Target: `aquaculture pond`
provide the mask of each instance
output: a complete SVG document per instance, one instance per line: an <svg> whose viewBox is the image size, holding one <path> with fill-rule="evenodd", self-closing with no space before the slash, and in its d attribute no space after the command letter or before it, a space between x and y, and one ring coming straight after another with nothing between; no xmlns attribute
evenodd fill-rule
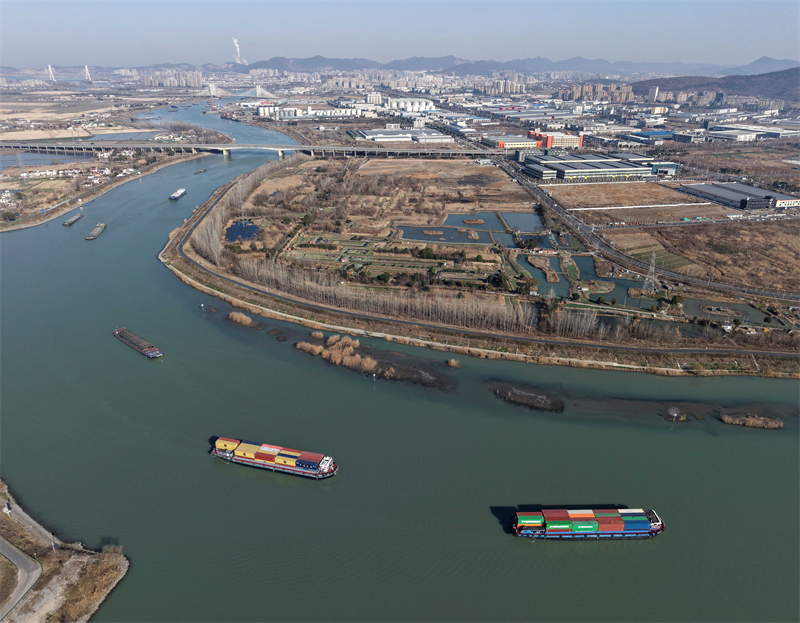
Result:
<svg viewBox="0 0 800 623"><path fill-rule="evenodd" d="M476 214L449 214L444 221L445 226L457 227L480 230L497 231L505 231L505 229L495 213L491 212L483 212ZM484 223L467 223L464 221L473 221L478 219Z"/></svg>
<svg viewBox="0 0 800 623"><path fill-rule="evenodd" d="M510 228L516 228L521 232L529 233L541 231L543 227L542 221L538 215L533 213L502 213L503 218Z"/></svg>
<svg viewBox="0 0 800 623"><path fill-rule="evenodd" d="M466 244L484 244L489 245L494 244L489 231L476 230L477 240L470 239L467 232L459 233L455 227L436 226L422 227L413 227L403 226L398 228L402 233L402 238L406 240ZM433 232L441 232L441 234L425 234L424 231Z"/></svg>
<svg viewBox="0 0 800 623"><path fill-rule="evenodd" d="M228 229L226 233L226 240L231 243L237 241L237 240L246 241L255 239L258 235L259 227L250 220L236 221Z"/></svg>

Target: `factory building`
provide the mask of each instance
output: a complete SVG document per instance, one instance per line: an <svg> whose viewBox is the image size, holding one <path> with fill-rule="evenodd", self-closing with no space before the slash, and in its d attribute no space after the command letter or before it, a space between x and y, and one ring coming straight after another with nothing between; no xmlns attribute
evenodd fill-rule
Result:
<svg viewBox="0 0 800 623"><path fill-rule="evenodd" d="M531 130L528 134L528 138L532 138L541 142L540 147L545 148L561 147L564 148L579 148L583 146L583 136L557 132L541 133Z"/></svg>
<svg viewBox="0 0 800 623"><path fill-rule="evenodd" d="M566 180L617 179L635 177L646 177L654 174L652 165L649 161L637 162L607 155L596 154L559 156L551 155L540 156L532 155L526 157L524 171L539 179L551 179L556 178ZM544 173L548 170L553 173Z"/></svg>
<svg viewBox="0 0 800 623"><path fill-rule="evenodd" d="M493 136L491 137L485 137L482 141L483 144L496 149L520 149L540 147L539 141L520 136Z"/></svg>
<svg viewBox="0 0 800 623"><path fill-rule="evenodd" d="M679 190L686 193L709 200L724 206L736 208L743 210L762 209L766 209L774 207L774 199L745 194L718 184L693 184L689 185L681 185Z"/></svg>
<svg viewBox="0 0 800 623"><path fill-rule="evenodd" d="M768 198L773 200L776 208L800 207L800 198L793 196L775 192L771 190L758 188L737 182L730 182L726 183L717 183L712 185L737 192L745 195L760 198Z"/></svg>
<svg viewBox="0 0 800 623"><path fill-rule="evenodd" d="M411 142L410 141L421 143L453 143L454 139L450 136L429 128L410 128L402 129L398 127L387 127L386 129L364 130L360 130L354 131L354 135L358 138L368 139L378 143Z"/></svg>
<svg viewBox="0 0 800 623"><path fill-rule="evenodd" d="M756 140L757 136L756 132L740 130L725 130L723 131L709 131L706 135L709 140L721 140L735 142L751 142Z"/></svg>

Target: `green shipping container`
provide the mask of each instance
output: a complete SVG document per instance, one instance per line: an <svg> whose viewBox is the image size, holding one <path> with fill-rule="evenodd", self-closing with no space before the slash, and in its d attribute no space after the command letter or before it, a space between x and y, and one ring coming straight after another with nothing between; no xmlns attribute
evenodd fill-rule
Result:
<svg viewBox="0 0 800 623"><path fill-rule="evenodd" d="M552 528L570 528L572 527L572 523L570 522L547 522L547 527Z"/></svg>

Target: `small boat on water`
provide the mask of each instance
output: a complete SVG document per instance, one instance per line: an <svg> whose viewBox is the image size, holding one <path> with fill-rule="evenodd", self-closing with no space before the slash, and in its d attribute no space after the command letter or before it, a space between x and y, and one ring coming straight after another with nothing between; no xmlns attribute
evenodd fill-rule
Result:
<svg viewBox="0 0 800 623"><path fill-rule="evenodd" d="M208 169L201 169L195 172L193 173L195 174L199 174L204 172Z"/></svg>
<svg viewBox="0 0 800 623"><path fill-rule="evenodd" d="M186 192L186 189L182 188L180 189L179 189L171 195L170 195L169 199L172 200L176 200L183 196Z"/></svg>
<svg viewBox="0 0 800 623"><path fill-rule="evenodd" d="M93 229L90 233L85 239L88 240L93 240L97 238L100 234L105 229L106 225L102 223L98 223Z"/></svg>

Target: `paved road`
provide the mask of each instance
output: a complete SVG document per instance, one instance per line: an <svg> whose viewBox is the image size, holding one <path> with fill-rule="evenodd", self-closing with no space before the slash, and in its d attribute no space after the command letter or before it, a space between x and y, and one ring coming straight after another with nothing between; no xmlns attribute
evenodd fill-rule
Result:
<svg viewBox="0 0 800 623"><path fill-rule="evenodd" d="M227 193L227 189L204 211L202 216L191 226L176 245L176 251L181 258L203 271L238 287L278 300L308 308L366 320L398 324L439 331L451 331L474 337L488 339L505 339L514 341L550 345L554 346L583 347L622 351L667 353L674 354L704 353L711 354L737 354L743 356L758 355L800 357L800 353L777 351L701 348L651 348L609 344L605 343L577 342L565 340L510 335L455 328L420 322L390 318L343 310L303 301L269 291L265 288L256 287L211 271L205 266L195 261L186 255L183 248L195 229L210 211ZM233 182L228 187L233 187Z"/></svg>
<svg viewBox="0 0 800 623"><path fill-rule="evenodd" d="M33 586L38 580L42 572L41 566L36 562L24 554L0 536L0 553L13 563L19 571L17 585L10 597L0 609L0 620L4 619Z"/></svg>

